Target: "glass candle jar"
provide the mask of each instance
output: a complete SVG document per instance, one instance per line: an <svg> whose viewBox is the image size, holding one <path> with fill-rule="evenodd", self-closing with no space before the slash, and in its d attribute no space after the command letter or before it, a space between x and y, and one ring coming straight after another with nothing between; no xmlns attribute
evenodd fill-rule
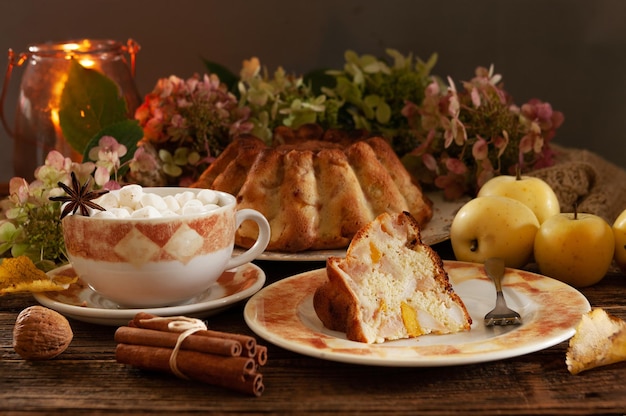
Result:
<svg viewBox="0 0 626 416"><path fill-rule="evenodd" d="M130 38L126 44L112 40L79 39L56 43L45 43L28 46L28 52L17 55L9 49L9 62L0 99L0 115L5 129L14 141L14 151L13 162L15 175L32 180L35 169L43 164L49 151L56 150L78 162L82 161L82 156L72 149L63 136L60 126L58 114L62 92L69 73L71 60L74 59L84 67L101 72L118 85L121 95L125 98L129 118L133 117L135 111L141 102L134 80L136 54L139 50L139 45ZM14 130L10 127L6 120L4 109L5 96L13 68L24 65L15 117ZM126 55L130 57L129 63Z"/></svg>

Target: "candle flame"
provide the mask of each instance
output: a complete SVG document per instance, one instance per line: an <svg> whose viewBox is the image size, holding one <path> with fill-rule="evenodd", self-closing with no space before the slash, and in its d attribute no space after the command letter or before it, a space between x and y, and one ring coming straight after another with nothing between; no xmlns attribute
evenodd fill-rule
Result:
<svg viewBox="0 0 626 416"><path fill-rule="evenodd" d="M69 60L75 58L77 53L89 51L92 45L92 43L88 38L80 42L73 42L62 44L62 49L66 54L65 59ZM97 67L97 62L89 57L81 57L78 62L82 66L86 68L93 68Z"/></svg>
<svg viewBox="0 0 626 416"><path fill-rule="evenodd" d="M62 45L62 49L67 52L75 51L78 50L83 49L81 50L86 50L90 49L92 44L90 40L88 39L84 39L86 40L83 40L79 43L74 42L68 43L66 43Z"/></svg>
<svg viewBox="0 0 626 416"><path fill-rule="evenodd" d="M59 113L59 109L55 108L51 109L51 119L56 131L57 130L60 131L60 124Z"/></svg>
<svg viewBox="0 0 626 416"><path fill-rule="evenodd" d="M62 45L62 49L65 51L72 51L76 50L80 48L80 45L76 43L68 43Z"/></svg>
<svg viewBox="0 0 626 416"><path fill-rule="evenodd" d="M85 58L79 61L80 65L81 65L86 68L90 68L94 66L95 66L95 62L91 59Z"/></svg>

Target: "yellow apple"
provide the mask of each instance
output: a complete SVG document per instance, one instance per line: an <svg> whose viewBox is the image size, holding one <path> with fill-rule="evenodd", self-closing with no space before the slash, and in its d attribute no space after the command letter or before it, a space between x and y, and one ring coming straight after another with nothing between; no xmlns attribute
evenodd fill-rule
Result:
<svg viewBox="0 0 626 416"><path fill-rule="evenodd" d="M506 266L516 268L524 266L531 258L535 236L540 225L533 211L522 203L514 199L500 196L485 196L472 199L460 208L453 220L450 232L451 245L457 260L483 263L488 257L500 257L505 259Z"/></svg>
<svg viewBox="0 0 626 416"><path fill-rule="evenodd" d="M562 281L576 287L583 287L590 286L600 281L607 272L613 259L615 247L615 241L611 227L603 218L589 213L562 213L549 218L542 224L535 238L534 251L535 260L542 274Z"/></svg>
<svg viewBox="0 0 626 416"><path fill-rule="evenodd" d="M527 205L535 214L541 225L547 218L560 213L560 205L556 194L548 183L539 178L527 176L521 176L501 175L490 179L482 186L477 195L478 197L485 196L502 196L515 199Z"/></svg>
<svg viewBox="0 0 626 416"><path fill-rule="evenodd" d="M618 266L626 273L626 210L624 210L617 218L613 224L612 228L614 236L615 242L615 249L614 258Z"/></svg>

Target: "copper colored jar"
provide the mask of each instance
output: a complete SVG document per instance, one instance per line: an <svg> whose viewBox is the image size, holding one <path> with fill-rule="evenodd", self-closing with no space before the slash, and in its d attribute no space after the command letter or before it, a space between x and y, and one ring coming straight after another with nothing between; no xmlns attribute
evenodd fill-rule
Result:
<svg viewBox="0 0 626 416"><path fill-rule="evenodd" d="M17 55L9 49L9 61L0 100L0 115L5 129L14 141L14 151L13 162L15 175L31 179L36 168L44 163L46 155L52 150L56 150L78 162L82 161L82 156L72 149L63 136L59 123L58 114L61 96L69 72L71 60L75 59L84 67L100 71L118 85L121 94L126 100L128 115L132 118L141 101L134 80L136 54L139 50L139 45L131 39L126 43L109 40L80 39L56 43L45 43L28 46L28 52ZM20 85L14 128L7 123L4 108L5 97L13 68L24 65L24 70Z"/></svg>

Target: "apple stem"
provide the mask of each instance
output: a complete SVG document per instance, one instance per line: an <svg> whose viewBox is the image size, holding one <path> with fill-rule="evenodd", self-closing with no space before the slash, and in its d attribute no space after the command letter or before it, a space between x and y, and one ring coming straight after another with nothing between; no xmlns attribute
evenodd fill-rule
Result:
<svg viewBox="0 0 626 416"><path fill-rule="evenodd" d="M472 239L470 243L470 251L474 252L477 251L478 247L478 240L476 239Z"/></svg>
<svg viewBox="0 0 626 416"><path fill-rule="evenodd" d="M578 202L574 202L574 207L573 205L574 211L574 216L574 220L577 220L578 208Z"/></svg>
<svg viewBox="0 0 626 416"><path fill-rule="evenodd" d="M521 168L520 164L517 164L516 167L516 180L521 180Z"/></svg>

